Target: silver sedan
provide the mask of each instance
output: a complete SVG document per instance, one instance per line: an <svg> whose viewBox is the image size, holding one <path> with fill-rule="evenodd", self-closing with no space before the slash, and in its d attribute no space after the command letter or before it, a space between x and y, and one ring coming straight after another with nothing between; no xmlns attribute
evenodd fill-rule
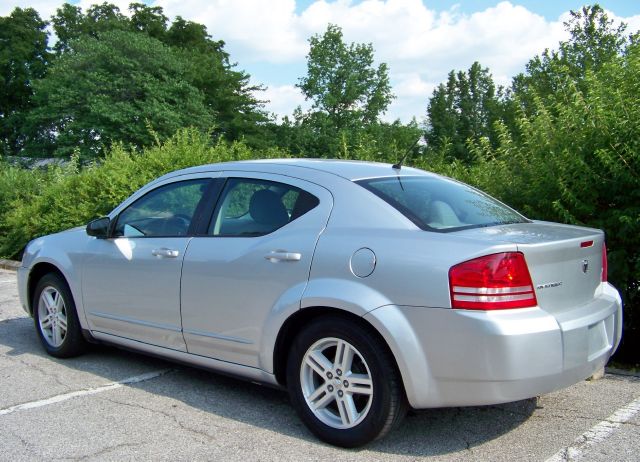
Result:
<svg viewBox="0 0 640 462"><path fill-rule="evenodd" d="M207 165L174 172L149 183L105 216L83 227L35 239L26 248L18 277L22 306L32 317L45 350L55 357L79 355L88 342L101 342L149 353L289 390L293 405L310 430L326 442L347 447L360 446L387 433L402 420L406 409L491 404L530 398L581 381L603 366L616 349L621 337L622 307L618 292L608 283L605 240L601 230L529 220L500 202L462 183L412 168L361 162L302 160L268 160Z"/></svg>

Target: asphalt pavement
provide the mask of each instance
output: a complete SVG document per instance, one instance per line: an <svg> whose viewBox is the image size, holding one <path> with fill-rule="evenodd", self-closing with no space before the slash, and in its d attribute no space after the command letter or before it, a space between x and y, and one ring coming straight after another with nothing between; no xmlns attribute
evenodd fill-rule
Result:
<svg viewBox="0 0 640 462"><path fill-rule="evenodd" d="M450 461L547 461L578 460L611 462L640 460L640 378L610 374L599 380L581 382L569 388L536 398L502 405L428 410L410 414L399 428L382 440L357 450L345 450L320 443L299 421L284 392L105 346L94 347L88 354L72 359L60 360L47 356L38 341L32 321L20 308L17 295L15 272L0 270L0 460L12 461L33 460L98 460L121 461L133 460L292 461L406 461L417 460Z"/></svg>

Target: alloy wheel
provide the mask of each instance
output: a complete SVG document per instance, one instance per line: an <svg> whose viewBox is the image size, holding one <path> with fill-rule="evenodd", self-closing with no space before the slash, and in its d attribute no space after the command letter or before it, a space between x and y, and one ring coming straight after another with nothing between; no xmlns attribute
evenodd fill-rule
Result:
<svg viewBox="0 0 640 462"><path fill-rule="evenodd" d="M332 337L318 340L308 349L303 358L300 369L300 382L304 398L311 411L323 423L333 428L340 429L346 429L354 427L364 420L371 408L373 397L373 380L368 366L362 355L353 345L342 339Z"/></svg>
<svg viewBox="0 0 640 462"><path fill-rule="evenodd" d="M67 312L65 303L62 295L55 287L47 286L41 292L38 303L38 314L39 326L44 338L49 345L55 348L60 347L64 342L67 332Z"/></svg>

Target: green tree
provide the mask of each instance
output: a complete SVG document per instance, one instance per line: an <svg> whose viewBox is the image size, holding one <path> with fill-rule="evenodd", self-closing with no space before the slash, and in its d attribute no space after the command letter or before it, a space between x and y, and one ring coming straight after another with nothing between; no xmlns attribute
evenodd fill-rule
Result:
<svg viewBox="0 0 640 462"><path fill-rule="evenodd" d="M483 68L476 62L465 72L450 72L446 84L440 84L434 91L427 108L427 128L425 137L429 145L434 149L439 150L446 146L449 156L468 163L473 160L467 146L468 140L477 140L483 137L488 138L494 144L496 140L496 134L493 128L494 123L501 118L503 106L488 68Z"/></svg>
<svg viewBox="0 0 640 462"><path fill-rule="evenodd" d="M183 62L185 70L183 78L202 93L208 112L213 119L211 134L215 138L223 137L229 140L244 139L249 145L262 147L264 128L268 120L262 104L255 95L264 88L250 83L250 76L231 63L229 55L224 49L224 42L213 40L204 25L186 20L178 16L170 25L161 7L154 7L139 3L132 3L129 7L131 18L125 17L115 5L105 3L88 8L86 14L78 7L64 3L52 20L55 32L59 39L55 46L58 56L73 51L77 40L87 37L99 39L103 32L115 29L134 32L157 39L173 49L179 60Z"/></svg>
<svg viewBox="0 0 640 462"><path fill-rule="evenodd" d="M184 61L179 53L159 41L144 34L116 30L98 34L97 38L85 36L71 42L74 52L61 55L51 67L46 77L36 83L36 107L29 116L28 124L36 134L28 145L28 153L35 156L44 155L68 156L77 148L84 157L94 157L105 147L118 140L138 148L154 142L150 128L161 138L166 138L182 127L194 126L204 130L210 129L215 120L206 106L203 94L188 81L190 63Z"/></svg>
<svg viewBox="0 0 640 462"><path fill-rule="evenodd" d="M251 85L249 74L236 69L236 65L231 63L229 55L224 49L224 42L212 40L204 26L177 17L168 30L164 40L169 45L179 50L185 62L190 62L188 80L203 93L207 106L214 116L216 124L212 132L213 136L233 140L243 139L248 145L261 148L265 147L264 138L268 118L263 108L263 103L254 96L264 88L258 85Z"/></svg>
<svg viewBox="0 0 640 462"><path fill-rule="evenodd" d="M374 64L374 51L371 44L344 44L341 27L330 25L322 36L316 35L309 39L310 49L307 59L307 76L300 79L298 86L308 100L312 100L312 107L327 116L330 124L337 129L354 128L377 121L379 116L384 113L393 98L389 81L387 64L382 63L376 68Z"/></svg>
<svg viewBox="0 0 640 462"><path fill-rule="evenodd" d="M33 92L32 81L41 78L45 75L50 57L47 47L48 34L46 30L47 23L43 21L35 10L30 8L26 9L16 8L9 16L0 18L0 154L15 154L19 152L24 142L24 137L21 131L26 112L32 107Z"/></svg>
<svg viewBox="0 0 640 462"><path fill-rule="evenodd" d="M93 5L87 9L86 15L81 8L67 3L63 4L51 18L51 22L57 38L57 40L53 48L57 55L60 55L71 50L73 41L85 36L90 36L96 39L100 33L116 29L121 30L125 30L130 29L129 19L121 13L119 7L105 2L98 5Z"/></svg>
<svg viewBox="0 0 640 462"><path fill-rule="evenodd" d="M387 64L382 63L375 67L374 62L374 51L371 44L359 44L353 43L348 45L344 42L341 28L335 25L329 25L323 35L315 35L309 39L310 49L307 59L307 75L299 80L298 86L307 100L312 100L312 109L307 113L297 110L292 120L285 120L285 127L292 127L298 131L295 142L303 152L313 156L335 156L360 143L367 128L378 123L380 117L386 110L393 98L389 81Z"/></svg>
<svg viewBox="0 0 640 462"><path fill-rule="evenodd" d="M557 92L564 91L568 86L576 85L584 92L583 82L589 72L595 72L621 54L628 42L625 36L626 25L614 23L597 3L592 6L584 6L580 11L571 11L569 20L564 23L565 28L571 35L570 40L561 42L557 50L546 50L539 56L534 57L526 66L526 72L516 76L513 81L512 90L520 105L526 108L531 107L534 96L554 99Z"/></svg>
<svg viewBox="0 0 640 462"><path fill-rule="evenodd" d="M161 7L151 7L141 3L131 3L129 7L131 14L130 25L133 30L143 32L152 37L166 42L167 34L167 28L168 18L165 16Z"/></svg>

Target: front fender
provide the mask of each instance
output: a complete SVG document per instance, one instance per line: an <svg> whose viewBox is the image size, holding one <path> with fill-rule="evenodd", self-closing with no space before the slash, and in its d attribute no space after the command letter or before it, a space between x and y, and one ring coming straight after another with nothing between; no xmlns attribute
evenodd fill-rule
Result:
<svg viewBox="0 0 640 462"><path fill-rule="evenodd" d="M82 254L79 248L69 250L69 242L75 241L71 236L74 232L67 232L35 239L27 246L23 260L26 276L21 283L20 291L25 303L29 300L28 286L35 269L40 265L45 264L53 266L60 272L67 282L71 291L76 307L80 323L83 329L87 329L87 322L82 303L81 266L71 256L75 256L79 259ZM74 244L81 245L77 240Z"/></svg>

